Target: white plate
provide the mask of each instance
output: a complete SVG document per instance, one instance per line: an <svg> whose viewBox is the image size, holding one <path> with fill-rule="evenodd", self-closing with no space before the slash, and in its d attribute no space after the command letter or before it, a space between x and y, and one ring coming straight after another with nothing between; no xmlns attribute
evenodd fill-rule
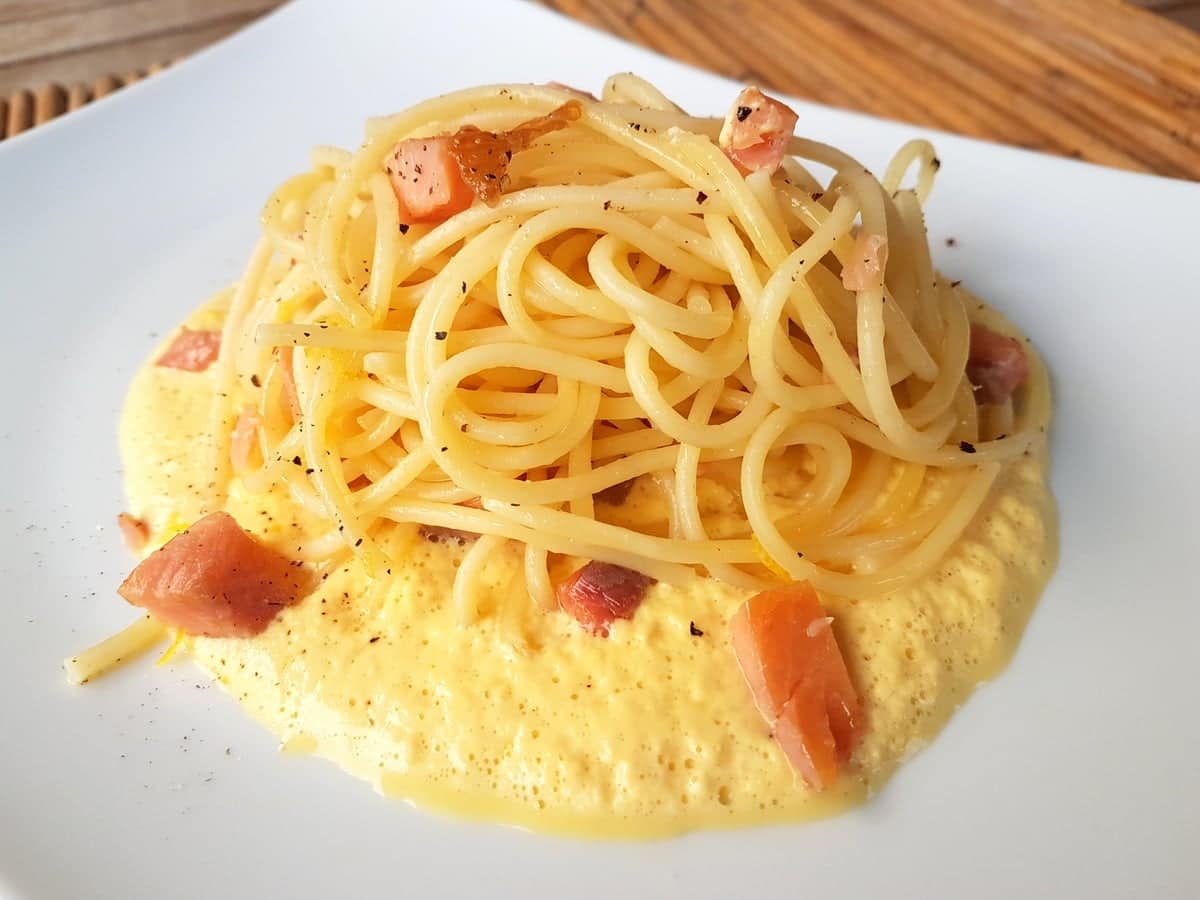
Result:
<svg viewBox="0 0 1200 900"><path fill-rule="evenodd" d="M521 3L305 3L293 5L217 48L81 112L0 146L0 298L3 304L0 569L5 590L0 645L0 882L13 896L42 898L442 896L660 896L1183 897L1200 893L1200 774L1196 684L1200 684L1199 378L1190 354L1200 345L1200 253L1196 246L1200 186L1109 170L947 136L935 137L943 166L928 215L939 265L1008 312L1037 342L1052 365L1057 398L1053 482L1062 510L1062 562L1009 671L973 698L942 735L864 809L818 825L701 834L653 844L600 844L535 837L506 827L452 823L386 800L321 760L278 756L273 741L189 666L160 670L141 664L80 690L67 687L58 660L131 618L113 589L130 563L112 524L123 503L114 428L125 385L157 337L236 273L254 238L260 204L281 177L304 168L312 143L358 144L362 119L446 90L483 82L556 79L595 88L611 70L636 69L694 110L722 111L735 87ZM918 129L798 103L803 131L847 148L875 167Z"/></svg>

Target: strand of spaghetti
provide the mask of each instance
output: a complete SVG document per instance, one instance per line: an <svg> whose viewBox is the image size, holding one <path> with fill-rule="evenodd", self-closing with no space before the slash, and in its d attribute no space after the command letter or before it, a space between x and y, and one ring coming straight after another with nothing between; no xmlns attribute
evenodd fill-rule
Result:
<svg viewBox="0 0 1200 900"><path fill-rule="evenodd" d="M402 331L378 330L365 331L332 327L325 323L304 322L300 323L264 323L255 328L255 342L265 347L287 346L300 346L361 352L375 352L398 353L404 351L409 333Z"/></svg>
<svg viewBox="0 0 1200 900"><path fill-rule="evenodd" d="M640 252L648 254L662 265L696 280L712 283L727 283L727 275L703 262L628 216L619 212L568 207L539 213L524 223L501 257L497 269L497 287L503 316L522 339L530 343L567 349L563 338L555 338L538 325L519 302L521 294L520 278L526 257L536 245L568 229L590 228L605 232L604 249L597 251L595 244L588 256L589 269L599 288L609 300L625 308L621 321L628 322L630 312L660 322L665 326L695 337L714 338L726 329L728 322L714 322L662 302L649 293L629 288L612 267L610 254L616 251L617 238Z"/></svg>
<svg viewBox="0 0 1200 900"><path fill-rule="evenodd" d="M375 212L375 239L370 261L370 273L366 293L366 304L375 327L382 323L389 309L391 289L393 285L398 253L398 230L395 226L399 219L398 202L385 173L377 172L369 177L368 185Z"/></svg>
<svg viewBox="0 0 1200 900"><path fill-rule="evenodd" d="M895 247L890 254L889 284L898 284L894 290L906 316L925 347L937 349L942 346L942 331L945 324L940 315L942 301L936 295L940 290L930 254L922 209L916 194L910 190L889 195L889 233L894 237Z"/></svg>
<svg viewBox="0 0 1200 900"><path fill-rule="evenodd" d="M660 581L675 584L686 583L694 574L688 566L663 561L653 556L624 548L592 544L542 526L528 527L491 513L462 507L419 501L407 501L388 506L381 514L397 522L414 522L482 534L493 534L550 552L601 560L643 572Z"/></svg>
<svg viewBox="0 0 1200 900"><path fill-rule="evenodd" d="M272 249L269 241L264 238L259 241L233 296L221 331L221 348L215 365L214 380L215 385L213 407L210 417L212 489L205 505L210 509L221 508L231 473L230 438L236 417L231 399L236 375L234 360L239 343L237 339L244 319L256 299L255 289L262 272L271 256Z"/></svg>
<svg viewBox="0 0 1200 900"><path fill-rule="evenodd" d="M534 606L544 611L552 610L558 605L548 572L548 555L546 550L527 544L524 553L523 565L527 589Z"/></svg>
<svg viewBox="0 0 1200 900"><path fill-rule="evenodd" d="M495 259L514 233L515 227L512 222L498 222L468 242L459 251L433 279L431 287L414 313L405 354L407 377L411 384L422 385L428 382L433 371L446 361L447 350L437 335L447 335L472 286L495 267ZM479 347L458 356L487 352L491 348Z"/></svg>
<svg viewBox="0 0 1200 900"><path fill-rule="evenodd" d="M412 240L404 257L404 268L399 271L406 277L470 235L478 232L497 221L557 209L603 210L606 204L618 214L651 211L658 213L695 214L710 210L719 214L731 211L717 198L707 198L701 207L696 190L689 188L649 189L634 183L635 179L627 179L628 185L579 186L563 185L524 188L505 195L495 206L474 206L440 224Z"/></svg>
<svg viewBox="0 0 1200 900"><path fill-rule="evenodd" d="M628 394L630 389L625 371L613 365L581 358L556 350L512 342L492 344L471 348L439 364L426 389L427 399L441 387L448 389L487 369L511 364L517 360L522 368L573 380L620 394Z"/></svg>
<svg viewBox="0 0 1200 900"><path fill-rule="evenodd" d="M949 289L939 288L935 290L943 310L944 328L942 342L946 354L937 377L927 390L905 413L905 418L915 427L924 427L951 405L962 379L957 373L965 370L970 344L970 324L963 306Z"/></svg>
<svg viewBox="0 0 1200 900"><path fill-rule="evenodd" d="M601 96L606 100L630 102L639 107L682 113L681 109L649 82L630 73L619 73L609 76L603 86Z"/></svg>
<svg viewBox="0 0 1200 900"><path fill-rule="evenodd" d="M774 333L778 328L778 321L794 285L829 252L841 228L848 227L853 206L849 204L842 206L839 200L841 208L802 244L793 251L775 271L759 293L757 314L751 323L749 337L751 370L758 385L776 404L801 412L814 408L814 400L820 401L820 395L810 388L790 385L783 381L774 352ZM823 351L830 353L830 362L822 355L827 371L839 365L852 371L852 363L829 328L815 328L809 334L819 354ZM854 383L855 379L846 372L840 381L834 380L844 397L851 396L841 385ZM834 353L834 344L840 353Z"/></svg>
<svg viewBox="0 0 1200 900"><path fill-rule="evenodd" d="M884 502L869 514L861 526L865 529L889 527L900 522L905 513L911 509L920 495L928 467L918 464L897 462L900 474Z"/></svg>
<svg viewBox="0 0 1200 900"><path fill-rule="evenodd" d="M653 225L651 230L666 239L674 242L702 261L716 268L726 267L727 263L722 257L707 234L692 228L698 221L693 217L676 217L660 216ZM712 213L719 219L727 220L728 216L715 209L709 209L706 204L705 214ZM702 220L697 224L703 230L704 224Z"/></svg>
<svg viewBox="0 0 1200 900"><path fill-rule="evenodd" d="M704 541L709 539L701 517L697 487L698 470L701 450L698 446L684 443L679 445L675 466L675 486L673 498L675 508L673 520L677 522L682 538L689 541ZM761 581L733 566L721 563L715 563L705 567L710 575L732 585L752 590L761 588ZM689 413L689 420L698 424L709 420L721 386L719 382L712 382L697 393Z"/></svg>
<svg viewBox="0 0 1200 900"><path fill-rule="evenodd" d="M491 468L518 472L541 466L551 466L568 454L572 447L592 433L600 398L600 389L592 385L577 386L579 399L573 415L564 428L535 443L503 446L489 443L480 448L472 435L465 434L451 427L438 400L450 393L434 394L438 387L431 388L428 408L430 421L439 423L437 432L431 433L431 439L443 441L444 450L435 451L435 459L456 481L461 468L451 473L448 466L461 453L474 457L485 454ZM468 481L463 481L464 486L473 487Z"/></svg>
<svg viewBox="0 0 1200 900"><path fill-rule="evenodd" d="M724 334L710 342L708 346L702 350L693 347L671 330L662 328L640 317L634 317L634 324L638 335L648 343L657 354L673 367L684 373L708 379L724 379L733 373L746 358L748 335L750 324L749 315L745 307L739 307L739 311L733 312L733 324ZM728 297L721 292L724 302L728 304Z"/></svg>
<svg viewBox="0 0 1200 900"><path fill-rule="evenodd" d="M873 453L856 479L856 483L842 494L837 504L829 513L824 531L828 536L848 533L854 530L885 493L887 484L892 472L892 459L885 454Z"/></svg>
<svg viewBox="0 0 1200 900"><path fill-rule="evenodd" d="M342 471L341 458L328 449L325 424L332 401L332 372L330 362L323 360L317 364L310 389L301 383L297 385L307 424L304 433L307 467L311 469L310 478L329 516L343 534L348 547L353 547L365 558L369 566L379 555L377 548L369 540L365 528L354 514L350 494Z"/></svg>
<svg viewBox="0 0 1200 900"><path fill-rule="evenodd" d="M95 645L64 661L63 667L69 682L77 685L84 684L111 668L140 655L162 640L166 633L166 627L148 615L139 618L130 625Z"/></svg>
<svg viewBox="0 0 1200 900"><path fill-rule="evenodd" d="M532 250L524 262L525 273L532 279L525 296L532 298L543 293L548 297L554 299L557 309L551 309L547 303L534 304L543 312L555 312L560 315L599 320L614 327L626 324L627 318L618 305L614 303L600 290L583 286L561 269L547 261L538 251Z"/></svg>
<svg viewBox="0 0 1200 900"><path fill-rule="evenodd" d="M674 442L671 437L654 428L639 428L622 434L594 439L591 445L593 460L603 460L623 457L643 451L668 446ZM715 387L719 390L721 384L715 383Z"/></svg>
<svg viewBox="0 0 1200 900"><path fill-rule="evenodd" d="M956 494L948 491L945 497L934 507L897 525L879 528L862 534L832 536L807 540L805 544L808 556L829 563L861 566L865 560L890 554L899 549L910 549L928 535L954 504Z"/></svg>
<svg viewBox="0 0 1200 900"><path fill-rule="evenodd" d="M928 382L935 380L939 373L939 366L921 340L899 303L895 302L896 295L884 286L881 310L885 327L885 339L889 347L893 348L901 363L905 364L920 380Z"/></svg>
<svg viewBox="0 0 1200 900"><path fill-rule="evenodd" d="M882 292L876 289L858 292L859 308L858 343L864 383L872 417L883 433L898 446L929 450L944 444L957 421L952 409L946 409L923 431L913 427L904 417L898 407L887 375L883 346L884 325L882 311L883 301Z"/></svg>
<svg viewBox="0 0 1200 900"><path fill-rule="evenodd" d="M768 453L787 431L792 431L794 443L798 438L817 443L829 436L820 430L820 426L797 425L797 414L779 407L769 414L763 424L745 445L741 469L741 486L743 503L756 540L777 567L796 580L804 580L817 574L817 567L803 558L803 552L791 546L782 536L773 521L763 486L765 464ZM847 471L844 478L830 479L819 505L830 509L849 475Z"/></svg>
<svg viewBox="0 0 1200 900"><path fill-rule="evenodd" d="M676 406L694 394L704 383L707 379L686 373L677 373L667 384L658 384L657 393L663 403L671 407ZM617 421L650 417L650 411L644 408L635 396L615 397L605 396L602 400L598 415L601 419ZM727 397L727 392L723 392L717 406L724 408ZM747 397L747 404L736 407L740 409L749 403Z"/></svg>
<svg viewBox="0 0 1200 900"><path fill-rule="evenodd" d="M933 147L927 140L915 139L907 142L894 154L886 169L881 181L884 190L889 194L895 194L901 190L901 184L905 175L915 161L918 166L917 182L913 190L919 203L923 205L927 200L932 189L934 173L940 165Z"/></svg>
<svg viewBox="0 0 1200 900"><path fill-rule="evenodd" d="M590 427L571 450L568 457L568 476L574 478L581 477L590 472L592 467L593 449L592 429ZM594 519L594 508L593 495L586 493L580 493L570 499L568 507L571 514L584 519Z"/></svg>
<svg viewBox="0 0 1200 900"><path fill-rule="evenodd" d="M705 448L725 447L741 444L757 428L769 411L770 399L758 390L752 395L749 405L730 420L717 424L698 425L690 422L673 409L658 390L659 382L650 365L650 346L639 334L633 334L627 346L625 360L630 389L634 397L656 426L681 443L692 443Z"/></svg>
<svg viewBox="0 0 1200 900"><path fill-rule="evenodd" d="M479 537L465 555L455 577L451 593L451 602L456 620L461 627L473 624L479 616L477 587L483 570L496 549L504 544L504 539L495 535L485 534Z"/></svg>
<svg viewBox="0 0 1200 900"><path fill-rule="evenodd" d="M745 185L755 199L757 208L762 210L764 218L774 233L781 248L786 248L792 244L792 237L787 227L771 173L764 168L746 175Z"/></svg>
<svg viewBox="0 0 1200 900"><path fill-rule="evenodd" d="M402 417L379 409L375 409L359 417L357 423L362 429L355 434L344 432L341 438L339 452L344 460L350 460L373 451L396 434L404 421ZM340 396L344 391L339 391Z"/></svg>
<svg viewBox="0 0 1200 900"><path fill-rule="evenodd" d="M512 506L484 499L484 509L501 517L537 531L549 530L565 533L569 528L571 535L563 540L632 553L664 562L688 566L709 562L748 563L756 560L751 540L733 539L686 542L642 534L631 535L628 529L595 520L580 520L567 513L542 506Z"/></svg>
<svg viewBox="0 0 1200 900"><path fill-rule="evenodd" d="M358 515L363 518L379 515L384 506L396 499L432 462L432 457L427 448L420 447L407 454L401 462L393 463L385 474L381 478L373 479L373 483L354 494Z"/></svg>
<svg viewBox="0 0 1200 900"><path fill-rule="evenodd" d="M492 419L481 415L465 405L459 405L452 415L460 433L469 434L473 441L500 446L516 446L544 441L562 432L579 419L580 387L579 382L569 379L557 379L557 391L548 395L553 401L543 414L531 418L513 419Z"/></svg>
<svg viewBox="0 0 1200 900"><path fill-rule="evenodd" d="M1029 449L1036 437L1035 431L1022 430L1003 439L973 443L971 452L965 452L958 446L937 446L930 449L904 447L893 442L872 423L842 409L820 409L806 414L806 420L830 425L859 443L906 461L934 467L953 467L972 466L984 461L1005 461L1019 456Z"/></svg>

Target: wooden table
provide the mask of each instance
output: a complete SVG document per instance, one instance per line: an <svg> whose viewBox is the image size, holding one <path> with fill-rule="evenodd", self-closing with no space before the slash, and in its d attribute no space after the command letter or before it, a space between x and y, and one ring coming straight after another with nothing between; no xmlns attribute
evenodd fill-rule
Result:
<svg viewBox="0 0 1200 900"><path fill-rule="evenodd" d="M537 0L569 16L674 57L764 87L878 115L1130 169L1200 180L1200 34L1200 0L1139 0L1151 12L1120 0ZM81 104L233 30L277 5L280 0L0 0L0 98L0 139ZM63 87L19 90L55 81Z"/></svg>

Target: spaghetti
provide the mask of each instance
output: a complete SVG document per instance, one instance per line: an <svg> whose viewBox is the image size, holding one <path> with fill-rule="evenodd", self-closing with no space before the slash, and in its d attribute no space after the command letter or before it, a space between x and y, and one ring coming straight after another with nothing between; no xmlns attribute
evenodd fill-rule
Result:
<svg viewBox="0 0 1200 900"><path fill-rule="evenodd" d="M469 584L495 552L518 552L525 594L544 607L555 605L550 570L558 554L606 561L675 583L698 571L740 587L759 590L783 577L850 598L868 598L916 581L938 562L971 522L1004 465L1030 448L1050 415L1046 374L1037 359L1021 401L980 408L965 373L972 337L965 292L937 277L921 216L938 164L928 142L905 144L879 179L846 154L810 139L790 137L781 168L743 175L717 144L721 119L688 116L642 79L618 74L596 102L557 86L510 85L461 91L372 122L358 152L318 148L311 170L284 183L265 205L263 235L241 282L231 291L216 372L214 510L235 475L251 493L281 488L325 526L299 549L303 559L319 562L352 552L380 579L419 525L483 535L458 571L454 602L462 622L480 615ZM433 224L403 224L386 163L398 142L474 127L500 131L558 110L576 104L577 116L510 157L503 193ZM633 522L603 496L637 478L662 512ZM712 483L734 498L737 525L712 533L704 507ZM234 430L250 433L253 451L230 463ZM823 185L807 167L813 163L834 173Z"/></svg>

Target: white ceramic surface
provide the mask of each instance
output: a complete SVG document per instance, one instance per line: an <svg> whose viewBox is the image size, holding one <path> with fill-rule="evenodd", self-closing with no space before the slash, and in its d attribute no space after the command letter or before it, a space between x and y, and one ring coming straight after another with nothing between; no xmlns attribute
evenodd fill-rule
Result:
<svg viewBox="0 0 1200 900"><path fill-rule="evenodd" d="M610 71L634 69L695 110L723 111L734 85L591 32L524 2L323 2L307 0L162 75L0 147L0 390L4 412L0 430L0 894L32 898L623 897L1194 897L1200 894L1200 727L1197 723L1200 511L1200 382L1192 355L1200 344L1200 186L1103 169L947 136L935 137L943 165L928 216L939 265L1008 312L1050 359L1057 393L1053 485L1062 507L1062 563L1008 672L973 698L940 738L863 809L818 825L703 834L651 844L598 844L538 837L500 826L452 823L385 800L320 760L277 755L273 740L188 665L163 670L140 664L79 690L66 686L58 661L132 617L113 589L130 563L112 524L123 503L114 427L126 382L157 338L237 272L255 234L258 209L276 181L304 167L312 143L357 144L362 119L452 88L487 82L559 80L595 88ZM874 167L918 129L798 103L803 131L845 147Z"/></svg>

